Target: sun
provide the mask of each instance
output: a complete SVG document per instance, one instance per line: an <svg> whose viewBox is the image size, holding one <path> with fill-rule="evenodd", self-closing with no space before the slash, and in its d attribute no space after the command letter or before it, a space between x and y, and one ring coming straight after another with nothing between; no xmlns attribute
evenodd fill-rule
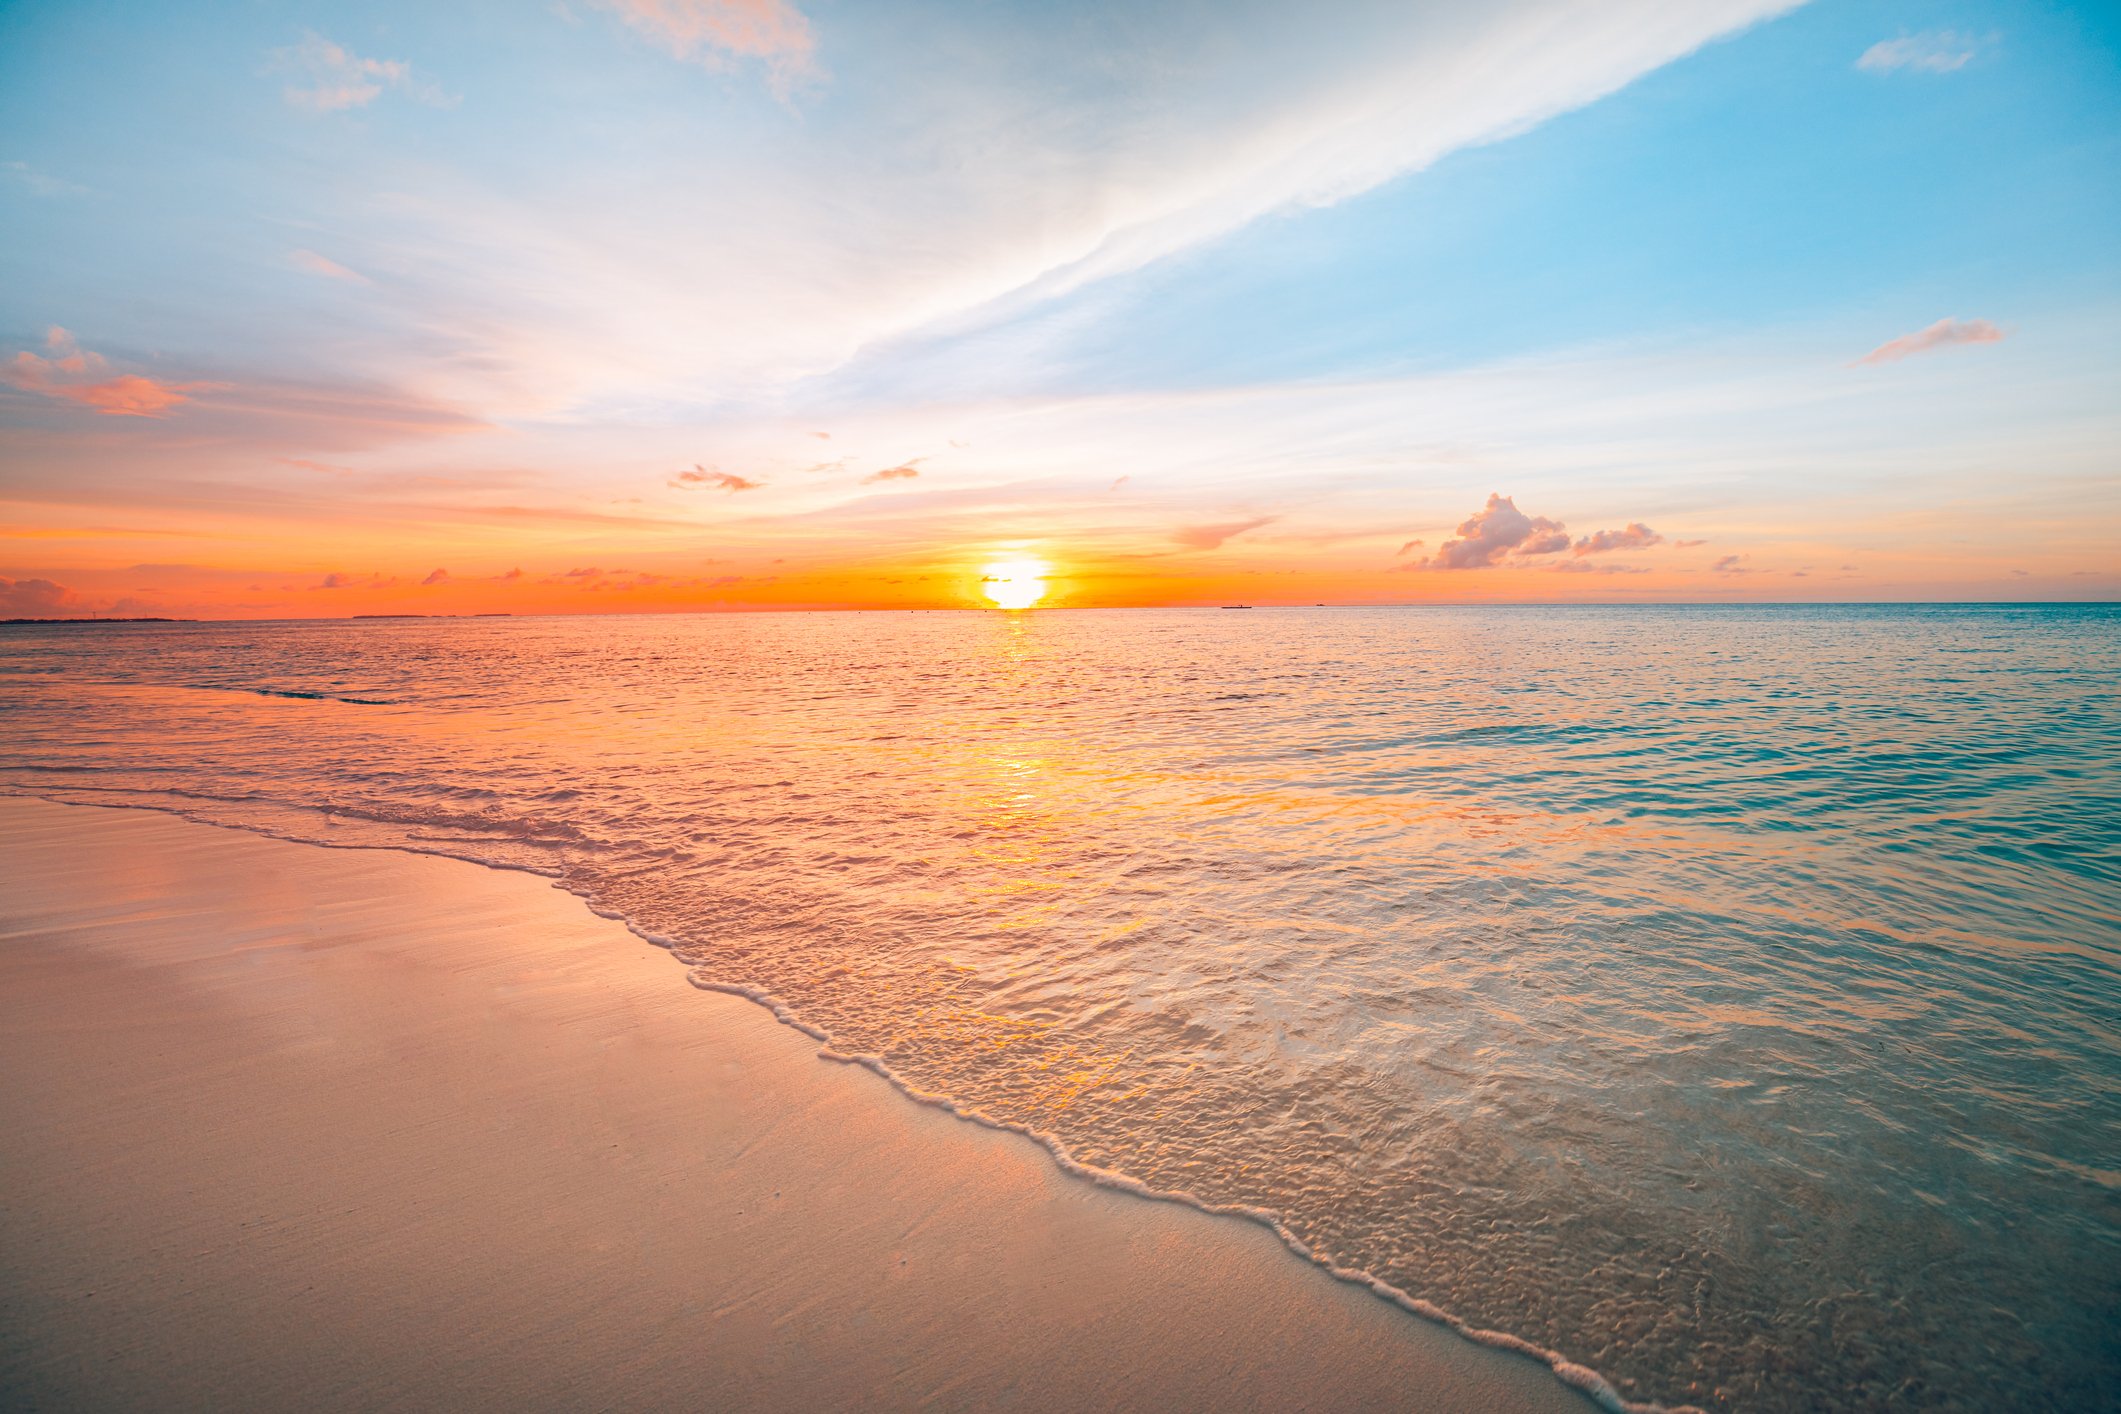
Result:
<svg viewBox="0 0 2121 1414"><path fill-rule="evenodd" d="M1047 591L1046 579L1051 569L1044 561L1033 558L1021 557L996 562L983 567L981 589L997 607L1009 610L1022 610L1035 606Z"/></svg>

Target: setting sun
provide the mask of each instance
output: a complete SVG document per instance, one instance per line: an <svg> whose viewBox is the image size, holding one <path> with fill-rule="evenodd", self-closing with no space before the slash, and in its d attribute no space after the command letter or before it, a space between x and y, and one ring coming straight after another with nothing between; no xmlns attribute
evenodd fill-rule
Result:
<svg viewBox="0 0 2121 1414"><path fill-rule="evenodd" d="M983 571L981 590L997 607L1009 610L1020 610L1035 606L1045 595L1050 567L1043 561L1033 558L1014 558L987 565Z"/></svg>

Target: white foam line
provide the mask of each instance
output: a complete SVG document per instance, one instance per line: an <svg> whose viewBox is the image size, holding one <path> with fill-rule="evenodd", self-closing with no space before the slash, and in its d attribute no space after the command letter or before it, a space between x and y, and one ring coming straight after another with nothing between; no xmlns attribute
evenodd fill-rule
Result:
<svg viewBox="0 0 2121 1414"><path fill-rule="evenodd" d="M704 966L685 959L680 950L698 946L647 930L620 913L603 907L564 878L538 868L408 844L338 843L281 834L265 826L240 825L199 817L182 808L141 802L85 802L14 787L0 787L0 796L41 799L58 804L113 809L138 809L175 815L199 823L322 848L377 849L451 860L546 878L552 887L580 900L592 915L617 923L686 966L688 982L700 990L734 996L763 1007L779 1022L818 1042L820 1059L868 1069L909 1100L991 1130L1018 1134L1041 1146L1064 1171L1094 1184L1154 1201L1176 1203L1213 1215L1244 1219L1268 1228L1294 1253L1336 1279L1361 1288L1416 1317L1441 1325L1475 1343L1529 1357L1546 1365L1561 1382L1580 1391L1610 1414L1707 1414L1697 1406L1628 1401L1597 1371L1509 1332L1480 1328L1361 1269L1338 1264L1294 1233L1277 1211L1252 1205L1214 1203L1185 1191L1156 1188L1136 1178L1078 1160L1058 1136L966 1106L946 1096L922 1090L891 1069L880 1056L839 1051L829 1033L805 1021L782 999L759 987L716 981L704 975Z"/></svg>

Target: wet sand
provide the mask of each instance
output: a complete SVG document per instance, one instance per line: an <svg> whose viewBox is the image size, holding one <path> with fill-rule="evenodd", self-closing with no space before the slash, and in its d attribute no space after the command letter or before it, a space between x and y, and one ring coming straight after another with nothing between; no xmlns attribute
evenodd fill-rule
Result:
<svg viewBox="0 0 2121 1414"><path fill-rule="evenodd" d="M818 1058L815 1044L746 1001L691 988L672 959L538 878L405 853L296 845L149 813L0 800L0 1405L11 1409L838 1408L1586 1410L1594 1406L1534 1361L1477 1346L1303 1263L1260 1226L1103 1189L1063 1172L1038 1145L912 1103L870 1072Z"/></svg>

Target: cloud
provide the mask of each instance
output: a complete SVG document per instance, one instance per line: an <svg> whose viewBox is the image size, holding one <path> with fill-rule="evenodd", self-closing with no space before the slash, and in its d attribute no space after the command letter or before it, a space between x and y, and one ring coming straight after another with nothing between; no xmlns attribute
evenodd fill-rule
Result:
<svg viewBox="0 0 2121 1414"><path fill-rule="evenodd" d="M447 583L451 577L448 571L444 568L436 568L423 578L420 583L424 587L438 586Z"/></svg>
<svg viewBox="0 0 2121 1414"><path fill-rule="evenodd" d="M326 574L316 588L327 590L333 590L350 587L356 582L342 573L333 572Z"/></svg>
<svg viewBox="0 0 2121 1414"><path fill-rule="evenodd" d="M365 284L370 283L366 277L318 253L305 249L296 249L289 252L289 260L298 268L324 277L348 282Z"/></svg>
<svg viewBox="0 0 2121 1414"><path fill-rule="evenodd" d="M1426 543L1424 539L1418 538L1405 541L1394 553L1394 559L1405 556L1414 549L1422 548Z"/></svg>
<svg viewBox="0 0 2121 1414"><path fill-rule="evenodd" d="M1564 573L1591 573L1608 575L1617 574L1638 574L1649 573L1647 569L1616 564L1596 565L1573 559L1556 563L1547 567L1551 572Z"/></svg>
<svg viewBox="0 0 2121 1414"><path fill-rule="evenodd" d="M765 483L738 475L717 470L710 470L696 464L691 470L679 472L671 484L675 486L708 486L731 493L761 488Z"/></svg>
<svg viewBox="0 0 2121 1414"><path fill-rule="evenodd" d="M1603 530L1577 540L1572 548L1572 554L1579 557L1619 549L1645 548L1663 543L1664 537L1641 522L1631 522L1622 530Z"/></svg>
<svg viewBox="0 0 2121 1414"><path fill-rule="evenodd" d="M15 617L31 617L48 615L73 603L76 597L67 587L45 578L13 579L0 575L0 616Z"/></svg>
<svg viewBox="0 0 2121 1414"><path fill-rule="evenodd" d="M1173 533L1172 539L1185 548L1203 550L1213 550L1235 537L1270 523L1275 517L1265 516L1243 521L1181 528Z"/></svg>
<svg viewBox="0 0 2121 1414"><path fill-rule="evenodd" d="M773 90L784 98L797 82L821 77L814 58L815 38L806 16L783 0L601 0L604 5L677 58L698 62L711 69L727 69L731 58L759 60L766 65Z"/></svg>
<svg viewBox="0 0 2121 1414"><path fill-rule="evenodd" d="M1854 362L1859 365L1882 364L1942 348L1971 344L1999 342L2005 337L2003 331L1989 321L1981 319L1960 320L1946 317L1918 331L1890 340Z"/></svg>
<svg viewBox="0 0 2121 1414"><path fill-rule="evenodd" d="M1859 57L1856 67L1870 72L1889 72L1905 69L1938 74L1957 71L1975 59L1982 48L1994 42L1995 36L1982 37L1946 30L1907 35L1874 44Z"/></svg>
<svg viewBox="0 0 2121 1414"><path fill-rule="evenodd" d="M1732 553L1721 558L1712 565L1712 572L1720 574L1744 574L1752 571L1741 567L1741 561L1748 557Z"/></svg>
<svg viewBox="0 0 2121 1414"><path fill-rule="evenodd" d="M1569 539L1563 524L1544 517L1528 517L1515 506L1513 498L1491 493L1484 507L1458 526L1455 539L1445 541L1434 556L1424 559L1415 567L1439 570L1476 569L1495 566L1508 555L1533 556L1554 553L1569 547Z"/></svg>
<svg viewBox="0 0 2121 1414"><path fill-rule="evenodd" d="M1686 539L1673 542L1674 546L1681 549L1698 547L1709 543L1704 539Z"/></svg>
<svg viewBox="0 0 2121 1414"><path fill-rule="evenodd" d="M524 578L524 571L518 566L504 573L493 577L497 582L512 582Z"/></svg>
<svg viewBox="0 0 2121 1414"><path fill-rule="evenodd" d="M417 79L406 61L363 58L315 33L307 32L299 44L273 50L271 70L296 72L304 83L285 86L282 97L292 106L321 114L365 106L375 100L386 87L397 89L424 103L443 107L452 101L433 85Z"/></svg>
<svg viewBox="0 0 2121 1414"><path fill-rule="evenodd" d="M171 384L132 374L104 377L108 362L99 355L80 349L69 332L55 325L47 332L47 357L22 350L0 370L0 379L19 389L89 407L103 415L157 417L172 407L190 401L187 393L219 387L207 383Z"/></svg>
<svg viewBox="0 0 2121 1414"><path fill-rule="evenodd" d="M861 480L863 485L899 480L908 480L917 478L920 474L915 463L921 459L917 459L904 464L879 470Z"/></svg>
<svg viewBox="0 0 2121 1414"><path fill-rule="evenodd" d="M51 197L86 193L88 188L54 178L23 161L0 162L0 170L38 196Z"/></svg>

